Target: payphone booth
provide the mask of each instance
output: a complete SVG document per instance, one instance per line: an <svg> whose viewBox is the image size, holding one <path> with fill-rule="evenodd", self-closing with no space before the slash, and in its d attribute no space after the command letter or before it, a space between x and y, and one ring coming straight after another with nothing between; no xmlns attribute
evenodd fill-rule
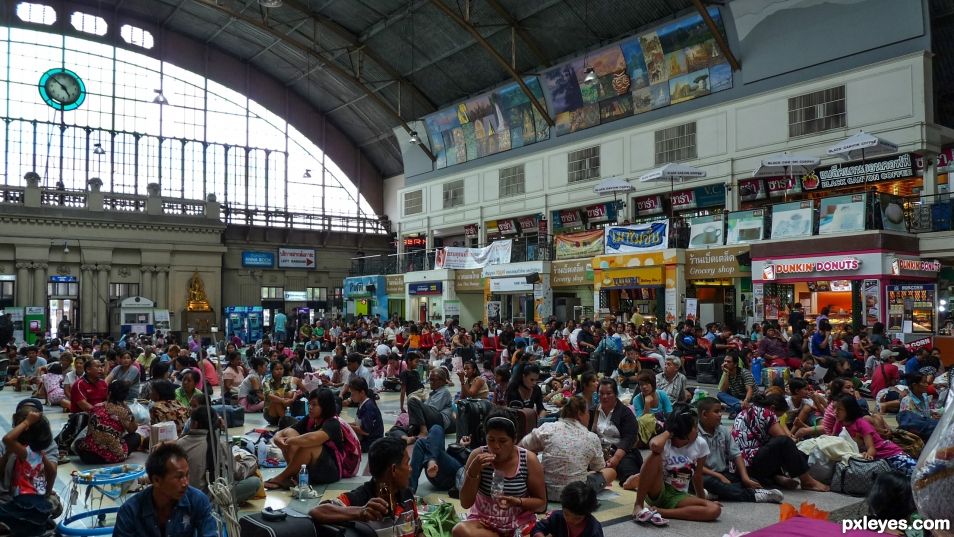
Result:
<svg viewBox="0 0 954 537"><path fill-rule="evenodd" d="M243 306L224 307L226 332L225 337L228 341L233 334L237 335L244 343L248 343L247 316L247 307Z"/></svg>
<svg viewBox="0 0 954 537"><path fill-rule="evenodd" d="M263 308L260 306L250 306L246 308L246 323L247 343L253 344L264 337L264 329Z"/></svg>

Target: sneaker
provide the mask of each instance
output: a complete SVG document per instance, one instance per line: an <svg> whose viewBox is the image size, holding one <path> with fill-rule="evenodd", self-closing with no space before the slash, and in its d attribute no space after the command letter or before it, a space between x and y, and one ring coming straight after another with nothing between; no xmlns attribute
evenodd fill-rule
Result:
<svg viewBox="0 0 954 537"><path fill-rule="evenodd" d="M755 502L760 503L781 503L784 499L783 493L777 489L756 489L754 493L755 497Z"/></svg>

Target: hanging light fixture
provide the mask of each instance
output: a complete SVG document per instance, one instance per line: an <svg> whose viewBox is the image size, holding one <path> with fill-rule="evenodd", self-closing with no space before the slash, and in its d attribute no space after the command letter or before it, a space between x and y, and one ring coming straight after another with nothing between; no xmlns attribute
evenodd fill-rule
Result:
<svg viewBox="0 0 954 537"><path fill-rule="evenodd" d="M308 179L312 178L311 169L306 169L303 174L302 178L304 179Z"/></svg>
<svg viewBox="0 0 954 537"><path fill-rule="evenodd" d="M153 100L153 103L161 105L167 105L168 101L164 95L163 90L161 88L153 90L156 95Z"/></svg>
<svg viewBox="0 0 954 537"><path fill-rule="evenodd" d="M95 143L93 153L97 155L103 155L106 153L101 144L99 143Z"/></svg>
<svg viewBox="0 0 954 537"><path fill-rule="evenodd" d="M413 144L418 145L422 143L421 139L418 134L416 130L412 130L409 134L410 134L409 143Z"/></svg>
<svg viewBox="0 0 954 537"><path fill-rule="evenodd" d="M593 67L586 67L584 70L585 73L584 82L589 83L595 82L598 78Z"/></svg>
<svg viewBox="0 0 954 537"><path fill-rule="evenodd" d="M262 7L269 8L278 8L282 6L283 2L282 0L258 0L258 2Z"/></svg>

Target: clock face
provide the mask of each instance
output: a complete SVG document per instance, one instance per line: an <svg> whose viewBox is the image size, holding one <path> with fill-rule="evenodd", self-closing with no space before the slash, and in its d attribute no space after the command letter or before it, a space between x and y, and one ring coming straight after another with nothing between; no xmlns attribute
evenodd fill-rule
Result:
<svg viewBox="0 0 954 537"><path fill-rule="evenodd" d="M41 77L38 85L41 98L54 109L66 111L73 110L79 107L85 99L86 93L85 85L82 80L76 73L64 68L54 68L45 72Z"/></svg>

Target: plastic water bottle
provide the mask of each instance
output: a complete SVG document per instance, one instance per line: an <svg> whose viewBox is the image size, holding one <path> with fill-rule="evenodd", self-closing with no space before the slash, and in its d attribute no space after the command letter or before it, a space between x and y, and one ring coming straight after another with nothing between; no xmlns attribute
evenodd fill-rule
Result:
<svg viewBox="0 0 954 537"><path fill-rule="evenodd" d="M309 484L309 477L307 467L305 464L302 464L299 472L298 481L298 494L300 500L304 499L304 492Z"/></svg>
<svg viewBox="0 0 954 537"><path fill-rule="evenodd" d="M264 468L266 460L267 450L267 445L263 442L261 442L256 445L256 452L258 460L258 464L260 468Z"/></svg>

